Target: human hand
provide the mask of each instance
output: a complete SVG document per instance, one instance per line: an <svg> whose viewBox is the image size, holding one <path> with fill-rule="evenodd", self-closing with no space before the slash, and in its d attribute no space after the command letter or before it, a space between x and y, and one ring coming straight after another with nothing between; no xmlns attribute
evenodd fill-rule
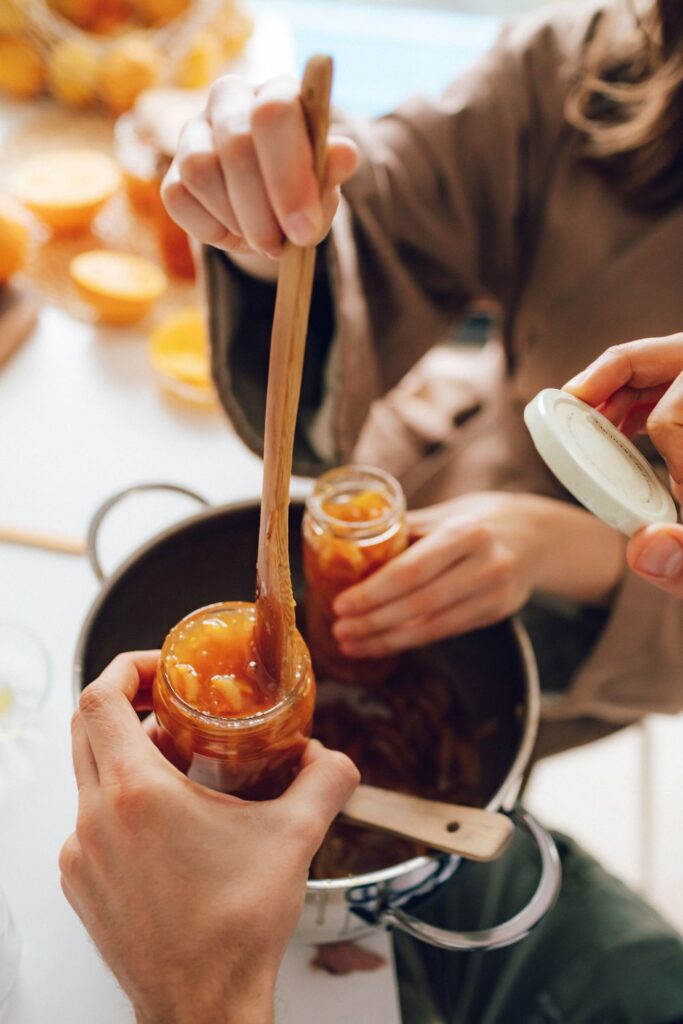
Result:
<svg viewBox="0 0 683 1024"><path fill-rule="evenodd" d="M132 706L151 688L158 659L157 651L119 655L83 693L72 723L73 758L79 795L77 830L65 843L60 856L63 891L135 1007L139 1024L264 1024L273 1020L273 993L277 970L302 908L309 865L331 822L358 784L358 773L348 758L311 741L305 752L300 773L285 794L276 800L254 803L219 794L190 781L164 758L140 723Z"/></svg>
<svg viewBox="0 0 683 1024"><path fill-rule="evenodd" d="M683 333L667 337L646 339L612 347L565 385L565 389L598 409L629 436L646 431L665 460L671 476L672 491L680 503L683 498ZM675 596L683 598L683 526L663 524L650 526L638 532L630 539L627 549L627 561L632 570L649 582Z"/></svg>
<svg viewBox="0 0 683 1024"><path fill-rule="evenodd" d="M313 153L299 95L299 82L282 76L255 87L233 74L218 79L212 87L204 114L188 123L182 132L177 153L162 185L162 197L170 215L193 238L229 252L279 258L285 237L298 245L316 245L329 231L339 200L339 186L356 170L357 149L349 139L329 137L326 154L326 180L321 193L315 175Z"/></svg>
<svg viewBox="0 0 683 1024"><path fill-rule="evenodd" d="M616 535L580 509L534 495L487 492L473 494L407 514L413 545L367 579L339 595L333 609L339 617L332 630L343 653L353 657L378 657L492 624L518 611L536 588L600 604L619 580L623 547ZM582 546L595 553L589 570L579 574L576 563L577 551Z"/></svg>

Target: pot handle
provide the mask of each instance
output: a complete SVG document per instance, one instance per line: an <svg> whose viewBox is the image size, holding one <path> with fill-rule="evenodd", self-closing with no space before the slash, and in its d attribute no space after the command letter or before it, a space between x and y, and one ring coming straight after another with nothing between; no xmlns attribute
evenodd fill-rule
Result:
<svg viewBox="0 0 683 1024"><path fill-rule="evenodd" d="M553 907L559 893L562 874L560 861L556 846L550 834L525 811L514 811L509 813L515 824L526 829L536 842L541 856L541 877L537 888L527 905L507 921L491 928L477 931L457 932L430 925L398 908L387 906L380 914L379 920L381 924L401 930L416 938L429 944L446 950L485 951L504 947L515 943L525 937Z"/></svg>
<svg viewBox="0 0 683 1024"><path fill-rule="evenodd" d="M103 521L111 510L124 499L130 495L137 493L151 491L168 491L184 495L194 499L203 506L208 506L209 502L194 491L178 485L161 482L153 482L133 485L115 494L103 502L96 511L90 523L86 539L86 552L93 570L99 581L103 582L106 577L99 558L98 549L98 540L100 528Z"/></svg>

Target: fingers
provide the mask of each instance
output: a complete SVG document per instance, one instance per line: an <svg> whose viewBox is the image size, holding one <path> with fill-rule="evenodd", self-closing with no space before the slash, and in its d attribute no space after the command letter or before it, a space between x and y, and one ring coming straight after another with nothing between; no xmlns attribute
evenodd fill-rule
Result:
<svg viewBox="0 0 683 1024"><path fill-rule="evenodd" d="M72 719L71 727L72 741L72 758L78 791L88 787L93 788L99 784L99 777L96 763L81 712L77 710Z"/></svg>
<svg viewBox="0 0 683 1024"><path fill-rule="evenodd" d="M247 83L235 76L227 76L211 90L207 113L213 134L216 152L232 210L237 221L238 231L253 252L274 256L279 253L282 239L280 229L269 198L257 155L253 122L256 103L254 91Z"/></svg>
<svg viewBox="0 0 683 1024"><path fill-rule="evenodd" d="M252 119L254 144L266 192L272 205L273 216L287 236L297 244L306 245L318 240L323 232L323 214L320 191L314 167L313 156L303 110L299 101L299 87L296 81L286 78L277 78L265 84L260 90L255 102Z"/></svg>
<svg viewBox="0 0 683 1024"><path fill-rule="evenodd" d="M446 637L463 634L498 621L511 613L511 607L497 585L483 589L457 604L450 604L447 608L426 617L403 623L384 632L355 641L352 648L345 648L345 652L356 658L382 658L440 640Z"/></svg>
<svg viewBox="0 0 683 1024"><path fill-rule="evenodd" d="M173 163L165 176L161 189L161 196L168 213L184 231L201 243L230 251L240 251L243 244L242 238L234 235L204 208L202 204L192 195L181 179L180 171L177 164Z"/></svg>
<svg viewBox="0 0 683 1024"><path fill-rule="evenodd" d="M188 760L181 754L168 732L159 725L155 714L149 714L142 722L142 728L155 746L159 749L165 759L183 774L187 774L190 764Z"/></svg>
<svg viewBox="0 0 683 1024"><path fill-rule="evenodd" d="M683 526L671 525L648 526L637 532L629 541L627 549L627 560L632 570L650 583L678 598L683 598Z"/></svg>
<svg viewBox="0 0 683 1024"><path fill-rule="evenodd" d="M228 75L217 81L211 89L205 115L188 123L183 132L176 157L162 185L162 197L169 212L182 228L200 241L236 253L257 253L277 259L285 236L298 245L316 245L328 231L339 201L339 187L355 170L358 158L356 147L348 138L328 139L324 189L318 187L307 126L299 95L299 82L283 77L274 79L255 89L235 75Z"/></svg>
<svg viewBox="0 0 683 1024"><path fill-rule="evenodd" d="M627 385L633 388L646 388L670 382L683 370L683 333L661 338L645 339L611 347L589 366L565 385L565 389L593 406L597 406L607 401L615 392Z"/></svg>
<svg viewBox="0 0 683 1024"><path fill-rule="evenodd" d="M666 461L671 476L677 484L683 484L683 372L679 374L647 418L646 429L655 446Z"/></svg>
<svg viewBox="0 0 683 1024"><path fill-rule="evenodd" d="M95 762L100 784L105 785L119 781L123 771L133 764L138 770L151 758L163 765L168 764L146 735L131 704L141 687L150 689L158 661L158 652L137 652L120 655L112 661L99 677L83 691L79 704L80 715Z"/></svg>
<svg viewBox="0 0 683 1024"><path fill-rule="evenodd" d="M657 387L640 389L628 387L621 388L599 407L600 412L613 423L630 436L643 431L649 414L665 392L668 385L661 385Z"/></svg>
<svg viewBox="0 0 683 1024"><path fill-rule="evenodd" d="M176 164L184 186L214 220L226 230L235 235L240 235L238 223L228 199L227 190L220 163L216 151L211 124L203 117L190 120L183 129L179 142L176 158Z"/></svg>
<svg viewBox="0 0 683 1024"><path fill-rule="evenodd" d="M285 794L276 802L289 818L297 821L305 835L312 854L320 844L333 820L357 787L360 777L358 770L348 757L340 752L328 750L315 739L308 743L302 759L300 772Z"/></svg>
<svg viewBox="0 0 683 1024"><path fill-rule="evenodd" d="M372 636L401 627L405 623L431 616L471 596L490 582L489 576L496 571L490 560L479 553L462 558L456 565L432 580L426 585L394 601L390 601L363 615L339 619L331 629L344 654L353 656L357 645L362 644Z"/></svg>
<svg viewBox="0 0 683 1024"><path fill-rule="evenodd" d="M423 587L436 577L441 575L446 567L475 552L483 541L484 533L470 517L462 517L450 521L442 527L418 540L409 548L362 582L341 593L334 602L334 613L341 618L363 615L385 604L399 599Z"/></svg>

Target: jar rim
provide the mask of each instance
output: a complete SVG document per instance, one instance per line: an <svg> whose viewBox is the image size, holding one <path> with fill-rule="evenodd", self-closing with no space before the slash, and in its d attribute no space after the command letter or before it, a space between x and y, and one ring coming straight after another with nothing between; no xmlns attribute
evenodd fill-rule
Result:
<svg viewBox="0 0 683 1024"><path fill-rule="evenodd" d="M296 684L274 704L270 707L254 713L237 717L218 716L201 710L186 701L174 687L164 666L164 659L167 652L167 645L172 633L181 626L198 617L213 614L223 610L239 608L255 608L254 602L240 601L226 601L203 606L190 612L175 624L166 636L160 652L159 672L172 699L187 716L197 723L201 723L214 729L236 732L250 728L265 726L297 700L301 693L307 677L312 673L312 665L307 646L298 630L296 632L298 652L297 665L295 669Z"/></svg>
<svg viewBox="0 0 683 1024"><path fill-rule="evenodd" d="M313 492L306 498L306 507L317 523L326 525L347 537L351 532L355 538L373 537L387 529L398 518L404 515L406 508L405 494L398 480L385 470L365 464L350 464L329 470L317 478ZM326 512L323 506L323 501L334 493L335 484L340 489L355 482L352 477L356 474L361 483L365 477L368 483L380 483L391 500L386 510L376 518L350 522L333 516ZM326 484L331 488L325 493Z"/></svg>

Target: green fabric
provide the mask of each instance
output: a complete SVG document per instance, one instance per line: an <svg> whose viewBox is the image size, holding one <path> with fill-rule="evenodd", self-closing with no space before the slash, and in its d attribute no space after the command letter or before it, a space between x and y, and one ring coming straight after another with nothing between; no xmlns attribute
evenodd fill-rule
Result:
<svg viewBox="0 0 683 1024"><path fill-rule="evenodd" d="M683 1022L683 939L651 908L567 837L555 835L563 866L563 885L557 904L544 921L522 943L487 953L451 953L434 949L395 931L394 944L404 1024L671 1024ZM419 909L419 916L435 925L461 930L488 927L511 916L525 904L538 880L538 858L530 838L520 834L502 860L492 865L464 864L445 888Z"/></svg>

